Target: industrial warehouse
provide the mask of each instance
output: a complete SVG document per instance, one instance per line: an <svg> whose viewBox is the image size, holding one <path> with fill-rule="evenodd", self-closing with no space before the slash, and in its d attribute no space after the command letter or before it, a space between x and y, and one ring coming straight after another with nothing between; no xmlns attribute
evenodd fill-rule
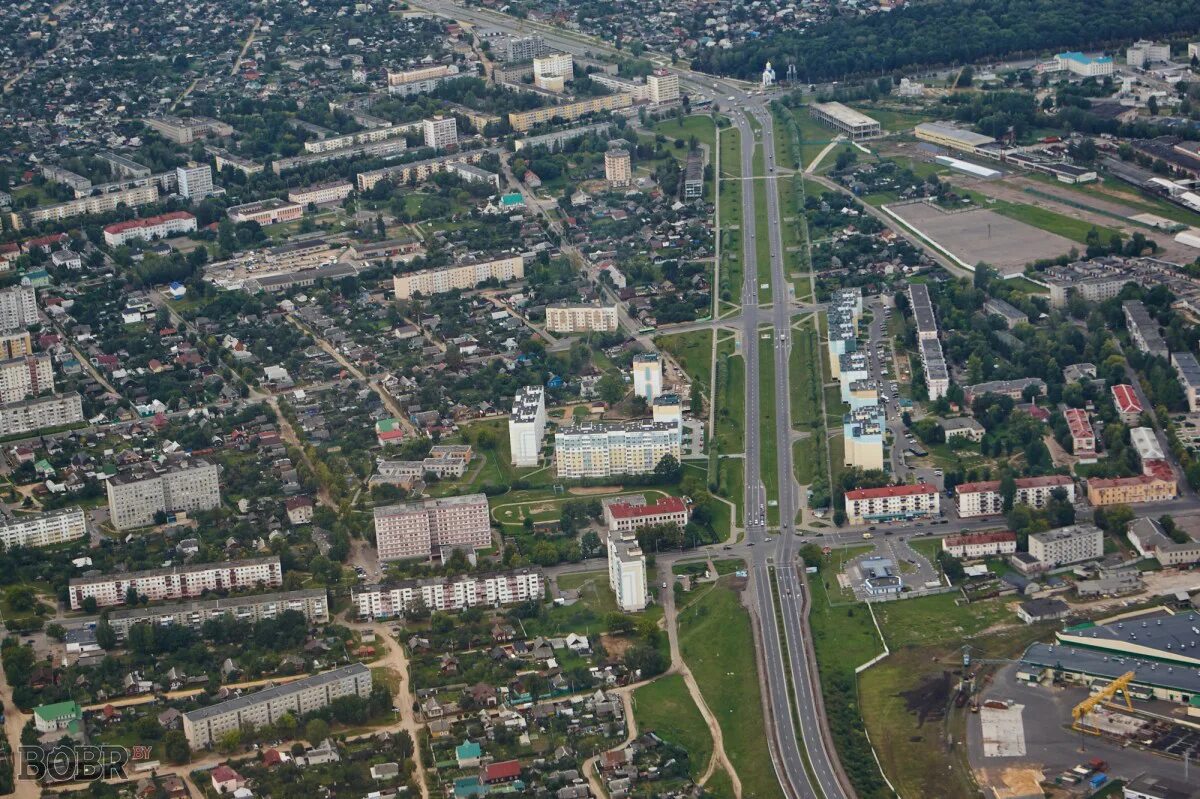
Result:
<svg viewBox="0 0 1200 799"><path fill-rule="evenodd" d="M1200 615L1194 612L1168 613L1156 608L1154 615L1129 617L1104 624L1086 624L1070 627L1056 634L1056 644L1033 643L1025 652L1016 674L1020 681L1042 683L1059 679L1099 688L1132 673L1128 683L1130 693L1134 698L1160 700L1189 705L1189 715L1200 715Z"/></svg>

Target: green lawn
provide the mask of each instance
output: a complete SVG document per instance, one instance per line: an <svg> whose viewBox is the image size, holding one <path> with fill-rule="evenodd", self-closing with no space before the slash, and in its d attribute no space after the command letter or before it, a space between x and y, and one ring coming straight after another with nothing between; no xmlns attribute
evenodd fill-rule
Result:
<svg viewBox="0 0 1200 799"><path fill-rule="evenodd" d="M801 139L800 157L802 166L806 167L835 136L836 134L812 118L809 113L807 107L803 106L792 110L797 123Z"/></svg>
<svg viewBox="0 0 1200 799"><path fill-rule="evenodd" d="M689 771L693 779L699 778L705 770L712 754L712 739L702 715L689 694L682 675L666 675L636 690L633 695L634 713L640 735L652 731L661 738L687 750L689 761Z"/></svg>
<svg viewBox="0 0 1200 799"><path fill-rule="evenodd" d="M716 415L716 439L719 452L726 454L740 453L744 451L745 399L745 365L743 357L734 354L735 348L733 337L718 341L717 386L714 393L717 410Z"/></svg>
<svg viewBox="0 0 1200 799"><path fill-rule="evenodd" d="M563 590L580 590L579 601L572 605L550 605L536 618L526 619L522 622L526 633L531 636L543 635L547 636L564 635L569 632L586 633L606 630L606 620L609 614L619 613L614 594L608 584L608 575L604 570L560 575L557 579L559 588ZM655 620L662 617L662 606L656 604L650 606L640 615Z"/></svg>
<svg viewBox="0 0 1200 799"><path fill-rule="evenodd" d="M770 339L762 339L760 333L759 352L760 434L762 451L761 474L768 501L767 522L776 526L779 522L778 498L779 494L778 451L776 432L777 422L775 415L774 351L775 345L773 327L769 333ZM776 504L771 506L773 500Z"/></svg>
<svg viewBox="0 0 1200 799"><path fill-rule="evenodd" d="M743 516L743 508L745 496L744 489L744 462L741 458L718 457L716 468L716 482L718 490L714 493L734 503L736 509L737 523L741 527Z"/></svg>
<svg viewBox="0 0 1200 799"><path fill-rule="evenodd" d="M782 794L769 753L759 690L760 680L756 666L750 616L740 603L729 578L723 578L714 588L693 600L679 615L680 645L682 654L692 671L709 707L721 725L726 751L741 780L744 799L782 799Z"/></svg>
<svg viewBox="0 0 1200 799"><path fill-rule="evenodd" d="M1029 280L1023 277L1017 277L1005 280L1004 285L1014 288L1028 294L1037 294L1041 295L1050 293L1048 289Z"/></svg>
<svg viewBox="0 0 1200 799"><path fill-rule="evenodd" d="M1119 231L1107 227L1094 225L1084 220L1063 215L1041 207L1005 202L983 203L982 207L990 208L1000 214L1072 240L1082 244L1086 243L1088 234L1093 228L1097 230L1104 244L1108 243L1112 235L1120 235Z"/></svg>
<svg viewBox="0 0 1200 799"><path fill-rule="evenodd" d="M653 126L653 131L670 138L687 140L694 136L700 144L714 146L715 128L712 116L698 114L675 119L669 119L660 121Z"/></svg>
<svg viewBox="0 0 1200 799"><path fill-rule="evenodd" d="M823 427L821 416L821 385L823 366L819 359L826 357L825 351L820 345L812 320L808 319L792 332L792 344L789 356L789 386L791 394L791 405L792 425L799 430L817 430Z"/></svg>
<svg viewBox="0 0 1200 799"><path fill-rule="evenodd" d="M702 330L686 333L660 336L655 339L655 343L664 350L672 354L692 381L698 384L705 395L710 396L711 367L713 338L713 331Z"/></svg>
<svg viewBox="0 0 1200 799"><path fill-rule="evenodd" d="M705 786L705 793L717 799L734 799L735 796L731 779L727 773L723 768L717 768L708 782Z"/></svg>
<svg viewBox="0 0 1200 799"><path fill-rule="evenodd" d="M740 231L743 190L742 181L734 179L719 179L741 177L740 136L736 128L723 128L720 134L720 168L718 176L718 199L721 227L719 232L721 251L720 276L720 298L727 302L737 302L740 298L743 279L743 264L742 239Z"/></svg>
<svg viewBox="0 0 1200 799"><path fill-rule="evenodd" d="M794 468L797 479L801 485L810 485L820 472L819 465L819 458L823 456L820 447L818 438L809 437L795 442L793 449Z"/></svg>

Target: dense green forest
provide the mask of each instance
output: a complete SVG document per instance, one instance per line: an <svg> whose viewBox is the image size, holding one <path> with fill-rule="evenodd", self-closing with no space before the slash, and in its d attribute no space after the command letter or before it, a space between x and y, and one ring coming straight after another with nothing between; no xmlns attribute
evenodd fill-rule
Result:
<svg viewBox="0 0 1200 799"><path fill-rule="evenodd" d="M1200 31L1200 0L960 0L935 0L911 4L890 12L861 17L840 16L809 31L791 31L747 42L728 50L711 48L698 55L692 67L708 72L754 79L769 59L782 74L784 65L795 62L801 80L815 82L868 73L883 73L930 66L960 64L1015 54L1036 54L1056 50L1117 46L1144 37Z"/></svg>

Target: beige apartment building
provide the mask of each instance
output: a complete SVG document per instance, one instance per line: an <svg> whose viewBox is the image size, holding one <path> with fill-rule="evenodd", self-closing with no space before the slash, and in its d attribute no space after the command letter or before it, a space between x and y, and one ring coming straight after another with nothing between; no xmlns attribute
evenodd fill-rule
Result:
<svg viewBox="0 0 1200 799"><path fill-rule="evenodd" d="M191 512L215 509L220 505L219 471L217 465L203 461L185 461L169 466L161 471L119 474L106 481L110 519L116 529L121 530L151 525L157 513Z"/></svg>
<svg viewBox="0 0 1200 799"><path fill-rule="evenodd" d="M451 169L454 164L477 164L488 150L474 149L451 154L435 158L395 165L356 174L356 182L359 191L370 191L380 180L387 180L398 186L406 184L410 181L422 181L434 174Z"/></svg>
<svg viewBox="0 0 1200 799"><path fill-rule="evenodd" d="M425 296L453 291L474 289L479 283L492 279L502 282L524 278L524 257L516 255L490 261L469 263L396 275L393 279L395 297L400 300L409 300L418 292Z"/></svg>
<svg viewBox="0 0 1200 799"><path fill-rule="evenodd" d="M455 549L471 551L492 546L490 515L486 496L482 493L430 499L374 509L374 524L378 557L381 564L392 561L416 558L431 558Z"/></svg>
<svg viewBox="0 0 1200 799"><path fill-rule="evenodd" d="M591 332L612 332L618 329L618 318L616 306L582 305L552 305L546 307L546 328L549 332L560 333Z"/></svg>
<svg viewBox="0 0 1200 799"><path fill-rule="evenodd" d="M17 516L0 523L0 541L7 550L19 546L26 547L38 547L54 545L81 538L87 534L87 525L84 511L77 507L69 507L44 513Z"/></svg>
<svg viewBox="0 0 1200 799"><path fill-rule="evenodd" d="M205 591L245 591L253 589L277 588L282 586L282 571L279 556L216 563L165 568L90 577L70 578L68 587L71 610L80 610L86 597L93 597L100 608L125 604L129 588L152 601L200 598Z"/></svg>
<svg viewBox="0 0 1200 799"><path fill-rule="evenodd" d="M606 180L611 188L628 188L632 183L632 164L630 152L622 148L614 148L606 151L604 159Z"/></svg>
<svg viewBox="0 0 1200 799"><path fill-rule="evenodd" d="M27 330L14 330L6 333L0 333L0 359L7 360L33 354L31 335Z"/></svg>
<svg viewBox="0 0 1200 799"><path fill-rule="evenodd" d="M510 112L509 119L512 128L519 132L528 131L537 125L557 118L566 121L571 121L590 114L605 111L611 111L630 107L633 102L632 94L624 93L617 93L578 100L573 102L517 112Z"/></svg>
<svg viewBox="0 0 1200 799"><path fill-rule="evenodd" d="M54 378L51 357L47 354L31 355L0 361L0 403L13 403L20 402L54 388Z"/></svg>
<svg viewBox="0 0 1200 799"><path fill-rule="evenodd" d="M682 433L677 424L645 421L634 421L622 423L587 423L559 429L555 435L555 463L557 476L567 478L599 478L625 474L650 474L666 455L670 455L679 461L682 453Z"/></svg>
<svg viewBox="0 0 1200 799"><path fill-rule="evenodd" d="M340 697L348 696L369 697L372 689L372 672L366 665L355 663L303 679L253 692L183 714L183 730L190 746L194 749L204 748L221 739L225 734L247 727L262 729L274 723L288 713L298 718L327 706Z"/></svg>
<svg viewBox="0 0 1200 799"><path fill-rule="evenodd" d="M289 201L305 207L310 204L317 205L340 202L347 198L353 189L353 184L346 180L339 179L290 190L288 196Z"/></svg>
<svg viewBox="0 0 1200 799"><path fill-rule="evenodd" d="M155 203L159 198L159 191L156 182L151 184L108 192L47 206L42 206L11 213L11 221L14 229L18 230L47 221L56 221L87 214L100 214L115 210L122 205L133 208Z"/></svg>
<svg viewBox="0 0 1200 799"><path fill-rule="evenodd" d="M82 397L77 393L52 395L0 405L0 436L9 436L83 422Z"/></svg>
<svg viewBox="0 0 1200 799"><path fill-rule="evenodd" d="M658 104L680 100L680 84L678 75L661 68L653 71L646 79L646 83L649 90L649 101Z"/></svg>

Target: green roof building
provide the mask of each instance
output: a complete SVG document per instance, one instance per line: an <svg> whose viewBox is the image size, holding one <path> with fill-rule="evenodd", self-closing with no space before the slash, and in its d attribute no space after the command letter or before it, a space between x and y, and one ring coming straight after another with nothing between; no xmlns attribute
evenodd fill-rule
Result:
<svg viewBox="0 0 1200 799"><path fill-rule="evenodd" d="M49 705L38 706L34 710L34 717L35 727L39 732L46 733L69 729L73 732L82 721L82 709L75 701L66 701Z"/></svg>

